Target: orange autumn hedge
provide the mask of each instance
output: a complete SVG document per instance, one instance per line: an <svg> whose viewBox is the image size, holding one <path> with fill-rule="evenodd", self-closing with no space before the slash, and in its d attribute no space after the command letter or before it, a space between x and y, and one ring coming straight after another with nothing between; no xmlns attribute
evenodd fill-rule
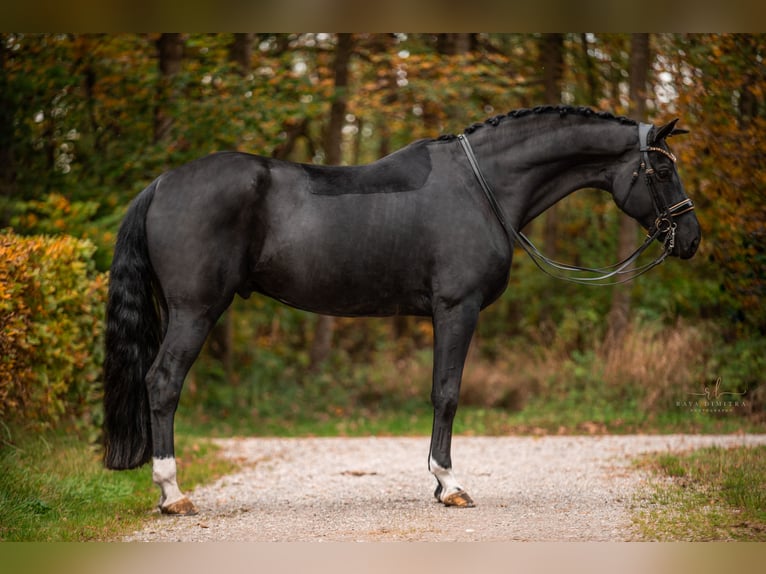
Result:
<svg viewBox="0 0 766 574"><path fill-rule="evenodd" d="M92 415L93 407L97 404L100 387L100 368L103 352L102 335L107 276L96 271L93 259L95 248L91 242L68 236L19 236L6 231L0 233L0 420L26 422L36 427L49 426L67 415Z"/></svg>

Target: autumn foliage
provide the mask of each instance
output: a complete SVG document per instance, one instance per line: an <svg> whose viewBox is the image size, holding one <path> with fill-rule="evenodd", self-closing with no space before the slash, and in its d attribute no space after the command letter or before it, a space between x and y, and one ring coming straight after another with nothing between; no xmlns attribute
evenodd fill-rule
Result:
<svg viewBox="0 0 766 574"><path fill-rule="evenodd" d="M106 276L95 271L92 259L94 247L90 242L66 236L52 237L37 236L22 237L4 231L0 236L0 311L0 418L41 425L52 423L65 414L81 412L96 396L100 374L102 324Z"/></svg>
<svg viewBox="0 0 766 574"><path fill-rule="evenodd" d="M326 163L333 102L344 100L340 164L368 163L418 138L435 138L516 108L559 103L587 106L620 114L633 113L630 91L631 35L606 33L524 34L352 34L347 84L336 91L333 67L339 43L335 34L174 34L175 61L163 62L161 34L1 34L0 39L0 227L14 229L3 233L0 271L2 363L0 367L0 414L50 420L70 409L76 412L97 392L104 279L111 257L116 230L130 200L160 173L212 152L231 149L308 163ZM766 347L766 34L649 34L644 120L659 124L677 117L690 134L670 140L688 196L694 200L703 234L698 254L689 261L669 260L631 286L629 343L644 350L629 353L642 364L622 362L615 388L631 376L642 389L650 378L664 391L685 393L705 381L722 378L728 389L751 393L762 387ZM556 384L568 392L572 384L566 361L578 372L596 373L613 291L569 286L545 278L519 253L505 294L482 314L477 337L480 358L517 384L527 359L541 348L555 349L560 362L529 362L537 390ZM248 388L229 401L275 402L263 381L284 379L279 394L296 383L315 335L316 318L257 296L230 311L231 324L200 359L199 377L221 383L198 386L220 403L231 380ZM607 194L589 190L571 195L524 231L558 260L594 266L616 262L619 212ZM363 380L361 366L411 356L430 349L429 323L410 318L336 321L327 380L338 390L342 369ZM655 366L672 344L684 350L680 367L644 376L641 366L650 359ZM228 344L235 372L216 366L220 358L210 348ZM194 393L198 387L193 373L187 388ZM390 388L403 386L394 373Z"/></svg>

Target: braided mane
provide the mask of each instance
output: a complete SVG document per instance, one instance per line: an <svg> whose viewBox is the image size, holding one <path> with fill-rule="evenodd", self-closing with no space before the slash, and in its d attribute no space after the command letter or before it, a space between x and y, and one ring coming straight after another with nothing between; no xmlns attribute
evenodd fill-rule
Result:
<svg viewBox="0 0 766 574"><path fill-rule="evenodd" d="M586 117L591 117L618 122L624 125L638 125L635 121L624 116L617 116L609 112L597 111L585 106L548 105L546 106L539 106L532 108L525 108L514 110L508 113L495 116L488 119L481 123L476 123L464 129L464 134L470 134L481 128L488 126L495 127L503 121L509 118L516 119L531 115L550 114L556 113L562 117L569 115L576 115ZM436 138L440 141L455 139L457 136L453 134L447 134Z"/></svg>

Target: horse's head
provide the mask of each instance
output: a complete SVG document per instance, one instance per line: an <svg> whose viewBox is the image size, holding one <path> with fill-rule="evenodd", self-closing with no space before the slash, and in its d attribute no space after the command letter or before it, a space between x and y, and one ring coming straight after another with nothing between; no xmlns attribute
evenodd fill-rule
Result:
<svg viewBox="0 0 766 574"><path fill-rule="evenodd" d="M676 158L670 151L665 140L671 136L689 132L675 128L677 119L659 128L646 124L639 124L635 164L631 160L617 177L613 193L615 201L622 210L640 223L663 243L670 254L686 259L692 258L700 242L700 225L693 211L694 205L685 192L676 167Z"/></svg>

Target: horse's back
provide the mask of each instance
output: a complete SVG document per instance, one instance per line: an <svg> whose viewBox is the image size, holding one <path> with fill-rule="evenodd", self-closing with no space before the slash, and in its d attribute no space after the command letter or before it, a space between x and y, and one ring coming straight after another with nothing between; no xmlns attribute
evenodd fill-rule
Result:
<svg viewBox="0 0 766 574"><path fill-rule="evenodd" d="M430 291L430 274L426 270L434 246L429 243L428 205L433 201L434 191L418 182L417 189L395 192L384 181L379 192L374 192L368 172L357 168L309 169L304 166L274 166L270 188L261 206L260 217L268 231L259 245L252 267L252 288L297 307L328 314L347 315L389 315L401 312L426 313L425 293ZM337 193L317 193L321 190L337 189Z"/></svg>
<svg viewBox="0 0 766 574"><path fill-rule="evenodd" d="M451 157L433 155L430 146L419 142L368 166L330 168L293 163L238 152L217 153L162 175L147 220L151 257L163 288L172 298L204 300L261 292L296 307L327 314L359 315L430 314L436 282L460 295L463 290L475 289L486 269L495 269L508 244L495 245L492 229L483 213L472 208L482 198L465 192L449 177L438 173L447 171Z"/></svg>
<svg viewBox="0 0 766 574"><path fill-rule="evenodd" d="M357 166L329 166L301 164L310 182L309 192L318 195L342 195L351 194L356 195L390 193L401 193L420 190L424 187L431 173L432 167L431 157L426 140L419 140L370 164Z"/></svg>

